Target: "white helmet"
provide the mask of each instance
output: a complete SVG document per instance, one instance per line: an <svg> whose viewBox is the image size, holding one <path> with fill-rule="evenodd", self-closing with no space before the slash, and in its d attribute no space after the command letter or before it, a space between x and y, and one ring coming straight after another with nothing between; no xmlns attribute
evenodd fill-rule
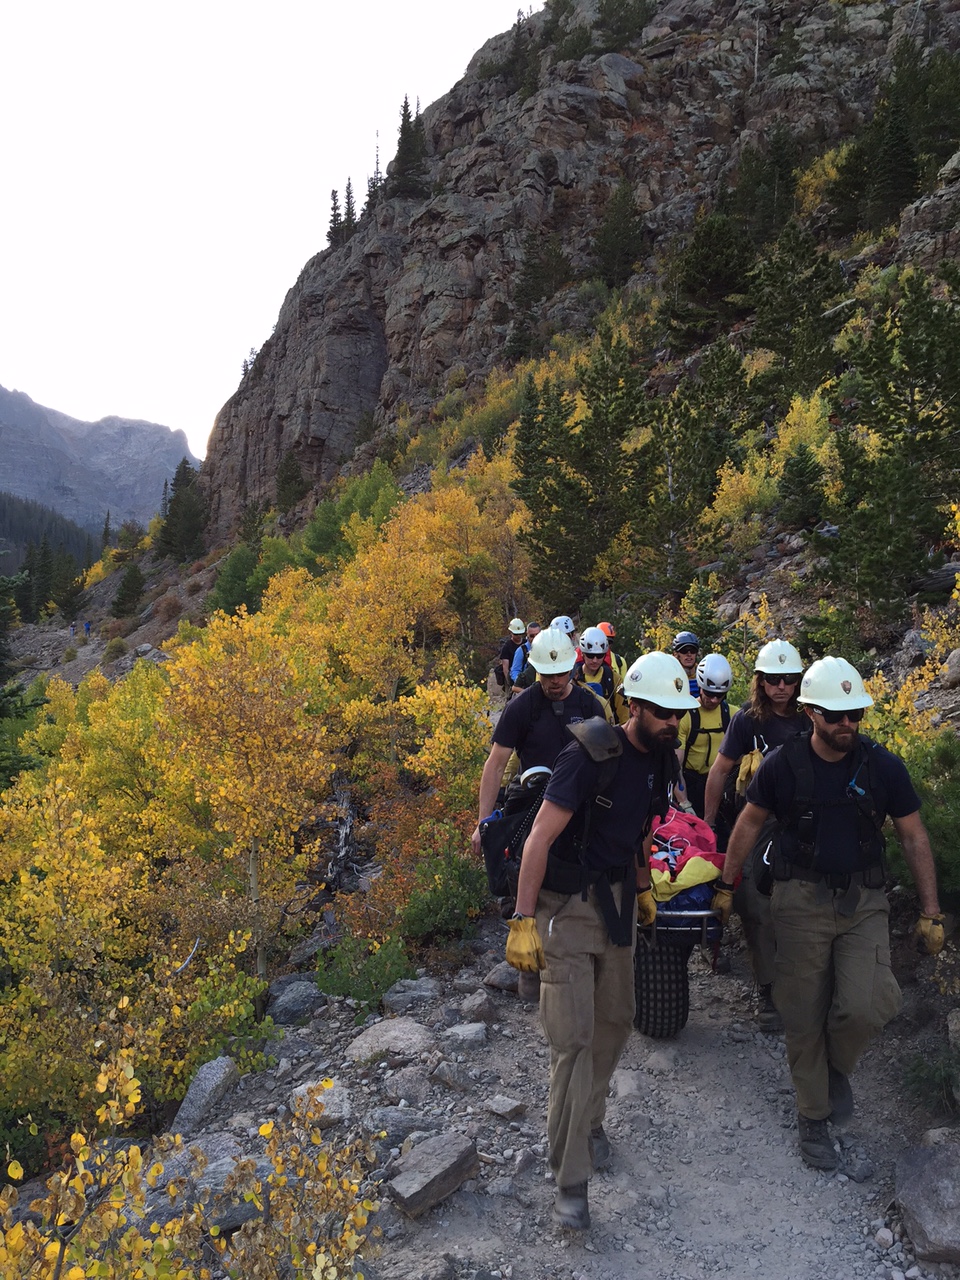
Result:
<svg viewBox="0 0 960 1280"><path fill-rule="evenodd" d="M566 615L558 615L549 623L549 628L558 630L567 636L572 635L576 629L573 619Z"/></svg>
<svg viewBox="0 0 960 1280"><path fill-rule="evenodd" d="M640 698L662 708L682 712L696 708L699 702L689 692L689 678L680 663L673 655L660 652L652 652L642 656L634 662L627 674L622 687L623 695L627 698Z"/></svg>
<svg viewBox="0 0 960 1280"><path fill-rule="evenodd" d="M509 632L516 635L524 634L526 630L526 627L523 621L519 618L515 618L510 621L508 628Z"/></svg>
<svg viewBox="0 0 960 1280"><path fill-rule="evenodd" d="M581 651L584 655L598 656L606 654L609 648L609 642L607 637L599 627L588 627L582 632L580 645Z"/></svg>
<svg viewBox="0 0 960 1280"><path fill-rule="evenodd" d="M862 678L854 666L845 659L831 656L825 656L812 664L802 679L798 702L831 711L847 711L873 706L873 700L865 689Z"/></svg>
<svg viewBox="0 0 960 1280"><path fill-rule="evenodd" d="M567 673L573 669L576 661L576 651L568 636L552 626L538 633L531 642L528 662L539 674L548 675Z"/></svg>
<svg viewBox="0 0 960 1280"><path fill-rule="evenodd" d="M732 670L726 658L718 653L711 653L704 656L699 663L696 669L696 679L701 690L709 694L726 695L729 691L732 680Z"/></svg>
<svg viewBox="0 0 960 1280"><path fill-rule="evenodd" d="M803 669L803 661L797 649L787 641L778 639L767 643L759 651L754 670L758 672L768 674L799 674Z"/></svg>

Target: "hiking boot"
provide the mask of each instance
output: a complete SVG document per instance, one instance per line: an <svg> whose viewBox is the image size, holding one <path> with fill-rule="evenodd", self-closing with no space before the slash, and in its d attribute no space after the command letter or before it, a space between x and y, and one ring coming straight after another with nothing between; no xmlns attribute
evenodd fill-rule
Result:
<svg viewBox="0 0 960 1280"><path fill-rule="evenodd" d="M529 1004L538 1004L540 996L540 973L533 973L521 970L518 974L518 986L517 991L519 999L523 1002Z"/></svg>
<svg viewBox="0 0 960 1280"><path fill-rule="evenodd" d="M782 1019L772 1000L772 983L759 986L756 1019L759 1029L766 1033L780 1033L784 1030Z"/></svg>
<svg viewBox="0 0 960 1280"><path fill-rule="evenodd" d="M834 1124L841 1124L850 1119L854 1109L854 1102L851 1085L848 1077L831 1065L828 1067L829 1077L829 1102L832 1109L828 1120Z"/></svg>
<svg viewBox="0 0 960 1280"><path fill-rule="evenodd" d="M590 1225L590 1219L587 1196L587 1183L583 1182L567 1188L558 1187L556 1193L553 1214L559 1226L574 1230L587 1230Z"/></svg>
<svg viewBox="0 0 960 1280"><path fill-rule="evenodd" d="M609 1164L611 1157L611 1144L601 1124L590 1131L588 1142L590 1156L594 1171L602 1170Z"/></svg>
<svg viewBox="0 0 960 1280"><path fill-rule="evenodd" d="M798 1113L798 1127L801 1156L805 1163L818 1170L832 1170L838 1166L838 1156L828 1131L826 1119L813 1120Z"/></svg>

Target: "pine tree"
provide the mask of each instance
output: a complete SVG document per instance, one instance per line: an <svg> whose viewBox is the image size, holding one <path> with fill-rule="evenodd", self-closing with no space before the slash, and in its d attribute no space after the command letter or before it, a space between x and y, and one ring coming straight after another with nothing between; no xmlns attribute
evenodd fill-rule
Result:
<svg viewBox="0 0 960 1280"><path fill-rule="evenodd" d="M342 237L344 243L356 233L357 219L352 185L352 181L348 177L345 192Z"/></svg>
<svg viewBox="0 0 960 1280"><path fill-rule="evenodd" d="M644 237L644 226L635 202L632 184L624 177L608 201L594 240L593 255L599 276L611 288L621 288L633 273L634 265L643 251Z"/></svg>
<svg viewBox="0 0 960 1280"><path fill-rule="evenodd" d="M289 448L283 455L278 465L275 478L277 508L285 514L302 499L310 490L309 480L304 476L301 466L293 450Z"/></svg>
<svg viewBox="0 0 960 1280"><path fill-rule="evenodd" d="M417 198L426 194L425 142L422 124L418 113L416 121L411 112L409 100L406 95L402 104L397 153L393 161L387 186L391 197Z"/></svg>
<svg viewBox="0 0 960 1280"><path fill-rule="evenodd" d="M101 547L106 548L111 545L112 537L110 511L108 510L105 517L101 538Z"/></svg>
<svg viewBox="0 0 960 1280"><path fill-rule="evenodd" d="M638 41L654 10L654 5L644 0L599 0L596 25L602 36L602 52L618 52L629 45Z"/></svg>
<svg viewBox="0 0 960 1280"><path fill-rule="evenodd" d="M42 616L52 601L54 585L54 555L48 540L45 535L41 539L37 555L35 570L33 574L33 589L34 609L36 616Z"/></svg>
<svg viewBox="0 0 960 1280"><path fill-rule="evenodd" d="M801 441L787 458L778 485L779 514L781 522L788 528L805 528L814 526L821 518L824 502L824 470L809 445Z"/></svg>
<svg viewBox="0 0 960 1280"><path fill-rule="evenodd" d="M384 179L380 167L379 146L377 145L375 152L375 161L374 174L367 179L367 196L363 211L364 215L371 213L383 197Z"/></svg>
<svg viewBox="0 0 960 1280"><path fill-rule="evenodd" d="M111 606L111 613L118 618L127 617L136 612L142 598L145 585L144 575L138 564L132 563L126 569Z"/></svg>
<svg viewBox="0 0 960 1280"><path fill-rule="evenodd" d="M338 190L334 189L331 193L331 212L329 225L327 233L327 240L329 245L334 248L338 247L342 242L343 236L343 220L340 207Z"/></svg>
<svg viewBox="0 0 960 1280"><path fill-rule="evenodd" d="M12 651L9 639L9 634L18 619L18 610L15 601L16 593L24 584L25 574L21 573L15 576L0 576L0 687L11 679L15 669L12 664Z"/></svg>
<svg viewBox="0 0 960 1280"><path fill-rule="evenodd" d="M195 558L201 554L203 549L203 531L206 517L204 501L197 482L199 474L186 457L178 465L170 489L167 518L162 522L155 541L155 557L171 556L179 563Z"/></svg>
<svg viewBox="0 0 960 1280"><path fill-rule="evenodd" d="M164 480L160 510L159 514L162 520L166 519L169 508L169 483L166 479ZM246 368L243 373L246 373Z"/></svg>

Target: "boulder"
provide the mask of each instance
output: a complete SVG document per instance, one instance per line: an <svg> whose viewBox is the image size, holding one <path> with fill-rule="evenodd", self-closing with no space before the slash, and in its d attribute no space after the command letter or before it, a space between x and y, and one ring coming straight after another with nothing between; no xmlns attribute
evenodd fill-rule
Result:
<svg viewBox="0 0 960 1280"><path fill-rule="evenodd" d="M235 1087L240 1078L239 1071L233 1058L222 1056L204 1064L198 1069L178 1110L171 1130L187 1138L195 1133L209 1113L224 1096Z"/></svg>
<svg viewBox="0 0 960 1280"><path fill-rule="evenodd" d="M411 1217L417 1217L445 1199L479 1171L479 1158L473 1141L459 1135L446 1134L427 1139L398 1160L396 1173L389 1183L391 1197L400 1208Z"/></svg>
<svg viewBox="0 0 960 1280"><path fill-rule="evenodd" d="M923 1262L960 1263L960 1143L908 1148L896 1163L895 1193L906 1231L912 1241L916 1257Z"/></svg>
<svg viewBox="0 0 960 1280"><path fill-rule="evenodd" d="M434 1048L434 1039L429 1030L410 1017L398 1017L384 1020L366 1029L347 1046L347 1054L353 1061L363 1062L390 1055L413 1058Z"/></svg>

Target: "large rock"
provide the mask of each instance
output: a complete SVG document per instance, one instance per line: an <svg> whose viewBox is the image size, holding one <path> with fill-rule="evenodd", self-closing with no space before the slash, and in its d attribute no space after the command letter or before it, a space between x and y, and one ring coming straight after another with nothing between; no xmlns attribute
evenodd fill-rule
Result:
<svg viewBox="0 0 960 1280"><path fill-rule="evenodd" d="M224 1096L235 1087L239 1079L239 1071L233 1059L224 1055L202 1065L197 1071L181 1104L171 1129L186 1138L195 1133L209 1113Z"/></svg>
<svg viewBox="0 0 960 1280"><path fill-rule="evenodd" d="M917 1258L924 1262L960 1263L960 1143L910 1148L902 1154L896 1165L896 1197L902 1214L904 1226L913 1244Z"/></svg>
<svg viewBox="0 0 960 1280"><path fill-rule="evenodd" d="M465 1137L447 1134L424 1140L397 1161L398 1171L389 1183L391 1196L401 1209L411 1217L417 1217L443 1200L479 1171L479 1158L474 1143Z"/></svg>
<svg viewBox="0 0 960 1280"><path fill-rule="evenodd" d="M334 1080L329 1087L324 1087L320 1081L302 1084L292 1091L288 1104L291 1112L295 1112L304 1105L310 1094L314 1093L316 1113L312 1121L321 1131L350 1119L352 1115L352 1104L350 1092L344 1084Z"/></svg>
<svg viewBox="0 0 960 1280"><path fill-rule="evenodd" d="M408 1016L383 1020L366 1029L347 1046L347 1054L353 1061L363 1062L389 1055L413 1058L434 1048L434 1038L427 1028Z"/></svg>
<svg viewBox="0 0 960 1280"><path fill-rule="evenodd" d="M301 1024L326 1006L327 998L314 981L300 980L285 985L274 998L272 991L267 1011L278 1026L291 1026Z"/></svg>

